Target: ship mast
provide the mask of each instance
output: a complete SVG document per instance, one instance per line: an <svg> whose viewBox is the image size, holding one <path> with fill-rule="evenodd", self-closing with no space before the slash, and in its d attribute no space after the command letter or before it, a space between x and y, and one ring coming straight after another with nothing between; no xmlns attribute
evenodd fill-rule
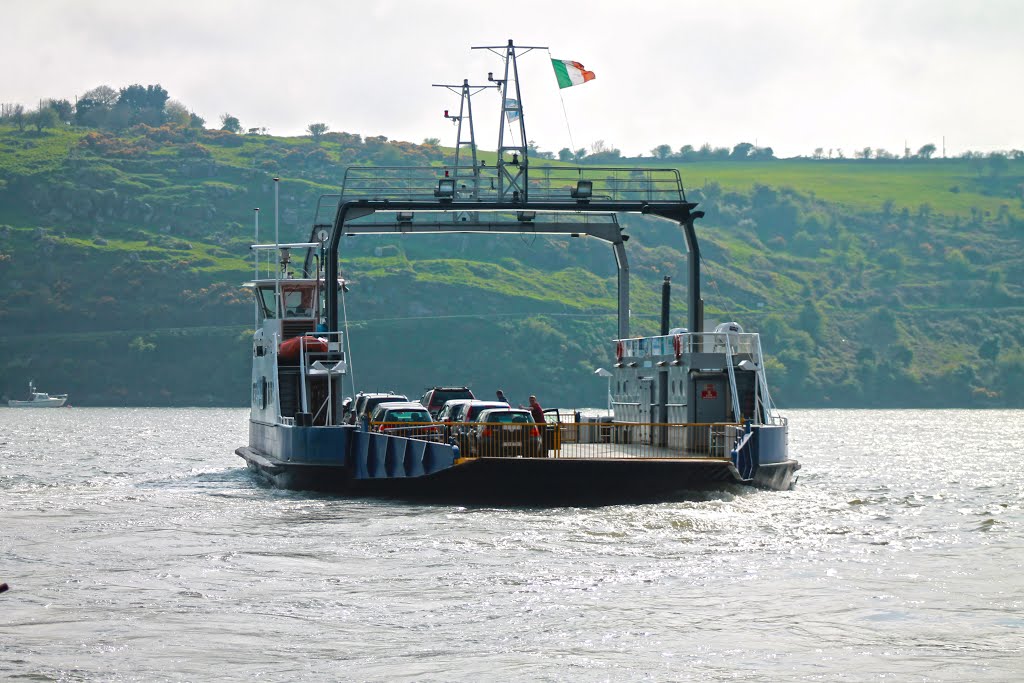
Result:
<svg viewBox="0 0 1024 683"><path fill-rule="evenodd" d="M453 175L456 180L456 187L464 185L463 180L470 178L471 188L468 198L475 200L479 199L479 184L480 176L477 158L477 149L472 110L472 96L486 89L500 87L496 84L492 85L470 85L468 79L464 79L461 86L445 84L433 84L433 87L443 87L460 95L459 114L451 115L448 110L444 110L444 117L457 122L457 138L455 152ZM468 147L470 155L470 164L467 165L461 153L463 147ZM464 137L465 132L469 137Z"/></svg>
<svg viewBox="0 0 1024 683"><path fill-rule="evenodd" d="M516 46L510 38L506 46L484 46L471 48L489 50L502 57L504 64L504 78L495 79L492 71L488 75L488 80L496 84L500 90L502 105L499 126L497 158L498 194L498 201L526 202L528 198L528 152L517 64L517 49L521 55L536 49L547 49L546 47L530 46ZM506 120L510 127L514 124L518 124L519 134L518 144L513 140L506 144L505 137Z"/></svg>

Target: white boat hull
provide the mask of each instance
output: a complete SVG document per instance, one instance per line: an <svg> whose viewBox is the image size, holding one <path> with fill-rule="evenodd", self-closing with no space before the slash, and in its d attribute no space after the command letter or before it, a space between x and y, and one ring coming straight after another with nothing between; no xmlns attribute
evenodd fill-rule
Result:
<svg viewBox="0 0 1024 683"><path fill-rule="evenodd" d="M63 407L67 401L67 397L51 397L46 399L29 401L25 400L8 400L8 406L14 408L52 408Z"/></svg>

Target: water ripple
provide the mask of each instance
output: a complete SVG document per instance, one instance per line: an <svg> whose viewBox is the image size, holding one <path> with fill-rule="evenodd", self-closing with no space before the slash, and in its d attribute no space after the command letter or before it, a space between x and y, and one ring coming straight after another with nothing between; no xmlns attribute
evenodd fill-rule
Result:
<svg viewBox="0 0 1024 683"><path fill-rule="evenodd" d="M1019 678L1024 585L1019 564L1024 541L1024 486L1005 472L1005 443L1024 443L1021 411L793 411L791 447L805 465L794 491L766 492L740 487L665 504L545 509L420 505L273 490L252 479L232 450L247 440L245 410L91 410L26 412L0 411L0 579L13 587L0 598L0 680L205 680L209 679L419 681L864 680L868 679L1005 681Z"/></svg>

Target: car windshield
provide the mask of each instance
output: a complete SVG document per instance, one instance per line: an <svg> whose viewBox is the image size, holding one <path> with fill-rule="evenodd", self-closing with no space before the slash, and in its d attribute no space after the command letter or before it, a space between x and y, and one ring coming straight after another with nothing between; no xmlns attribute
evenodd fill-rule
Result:
<svg viewBox="0 0 1024 683"><path fill-rule="evenodd" d="M480 416L488 423L533 423L532 417L529 413L523 412L504 412L492 411Z"/></svg>
<svg viewBox="0 0 1024 683"><path fill-rule="evenodd" d="M431 405L443 405L446 401L454 399L472 399L473 397L472 393L467 389L463 390L435 390L431 397Z"/></svg>
<svg viewBox="0 0 1024 683"><path fill-rule="evenodd" d="M443 420L451 420L460 413L465 401L458 399L447 402L438 414L438 419Z"/></svg>
<svg viewBox="0 0 1024 683"><path fill-rule="evenodd" d="M427 410L413 409L386 410L380 422L397 422L428 423L432 421Z"/></svg>
<svg viewBox="0 0 1024 683"><path fill-rule="evenodd" d="M467 407L464 420L461 420L467 422L475 420L480 413L485 410L501 406L507 407L506 404L494 402L494 403L471 404Z"/></svg>
<svg viewBox="0 0 1024 683"><path fill-rule="evenodd" d="M372 413L373 408L381 403L388 402L396 402L405 401L408 399L403 395L388 395L377 397L367 398L365 406L361 412L367 414Z"/></svg>

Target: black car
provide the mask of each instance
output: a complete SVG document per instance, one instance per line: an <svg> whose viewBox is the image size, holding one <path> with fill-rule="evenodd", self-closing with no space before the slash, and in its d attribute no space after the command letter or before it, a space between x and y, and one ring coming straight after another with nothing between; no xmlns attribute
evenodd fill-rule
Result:
<svg viewBox="0 0 1024 683"><path fill-rule="evenodd" d="M470 455L477 457L543 457L547 454L543 447L540 431L530 412L522 409L511 409L506 406L502 408L493 408L482 411L469 433Z"/></svg>
<svg viewBox="0 0 1024 683"><path fill-rule="evenodd" d="M446 402L452 399L474 399L475 397L470 389L464 386L460 387L448 386L449 387L437 386L427 390L420 399L420 403L424 405L433 417L436 417L443 406Z"/></svg>

